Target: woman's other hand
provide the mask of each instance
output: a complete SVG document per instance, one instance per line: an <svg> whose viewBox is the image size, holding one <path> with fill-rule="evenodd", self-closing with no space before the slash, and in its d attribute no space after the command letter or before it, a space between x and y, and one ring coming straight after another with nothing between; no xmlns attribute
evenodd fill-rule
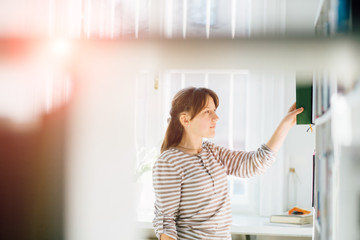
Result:
<svg viewBox="0 0 360 240"><path fill-rule="evenodd" d="M161 234L160 239L161 240L174 240L174 239L165 234Z"/></svg>

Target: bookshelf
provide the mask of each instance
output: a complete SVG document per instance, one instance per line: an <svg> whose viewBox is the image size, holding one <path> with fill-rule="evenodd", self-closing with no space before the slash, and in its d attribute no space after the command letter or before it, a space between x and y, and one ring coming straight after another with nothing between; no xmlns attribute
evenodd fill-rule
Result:
<svg viewBox="0 0 360 240"><path fill-rule="evenodd" d="M336 235L335 222L337 209L336 204L336 195L333 194L336 192L336 176L338 176L336 166L339 162L334 161L334 154L335 148L331 137L332 121L330 111L326 113L327 114L315 120L316 131L315 138L315 146L316 150L315 159L315 169L314 173L315 175L314 198L314 238L316 240L329 239L336 239L331 237Z"/></svg>
<svg viewBox="0 0 360 240"><path fill-rule="evenodd" d="M360 154L360 130L356 123L360 123L360 76L355 74L351 76L343 76L330 69L319 69L314 71L313 80L314 89L313 94L313 107L315 122L315 145L314 194L314 225L313 240L358 239L360 234L360 164L359 158ZM340 36L352 37L352 30L357 28L351 21L354 17L354 1L346 0L320 0L315 22L315 33L318 38L332 38Z"/></svg>
<svg viewBox="0 0 360 240"><path fill-rule="evenodd" d="M335 88L330 91L331 99L330 108L315 119L315 165L314 178L315 182L314 187L314 229L313 240L357 239L360 233L360 163L359 159L360 153L360 127L356 125L360 122L360 79L359 77L353 81L352 87L345 92L341 91L343 80L333 78Z"/></svg>
<svg viewBox="0 0 360 240"><path fill-rule="evenodd" d="M329 109L329 110L324 113L324 114L317 118L315 122L317 127L318 126L319 126L328 122L329 120L330 122L331 114L331 109Z"/></svg>

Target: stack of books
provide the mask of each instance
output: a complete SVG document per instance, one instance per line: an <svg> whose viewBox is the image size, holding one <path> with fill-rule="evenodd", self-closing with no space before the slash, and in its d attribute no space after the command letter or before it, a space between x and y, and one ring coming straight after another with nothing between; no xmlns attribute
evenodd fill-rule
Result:
<svg viewBox="0 0 360 240"><path fill-rule="evenodd" d="M312 214L298 215L294 215L286 213L287 214L273 215L270 218L270 222L273 223L291 224L298 225L308 225L313 223L313 216Z"/></svg>

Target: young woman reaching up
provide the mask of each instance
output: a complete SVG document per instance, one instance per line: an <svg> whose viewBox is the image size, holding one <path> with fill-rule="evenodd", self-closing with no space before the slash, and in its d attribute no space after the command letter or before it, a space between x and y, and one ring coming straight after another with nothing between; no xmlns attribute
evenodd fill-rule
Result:
<svg viewBox="0 0 360 240"><path fill-rule="evenodd" d="M215 136L216 123L219 119L216 113L219 102L218 96L212 90L205 88L187 88L178 92L173 99L170 113L171 117L161 149L161 154L155 163L153 169L153 183L155 191L155 216L153 223L156 235L160 240L183 239L231 239L231 210L228 190L227 175L232 175L243 178L249 178L263 173L274 162L276 153L280 148L291 127L295 125L297 115L302 112L303 108L296 109L294 103L270 139L266 144L262 144L256 151L234 151L214 144L208 141L203 141L203 138L211 138Z"/></svg>

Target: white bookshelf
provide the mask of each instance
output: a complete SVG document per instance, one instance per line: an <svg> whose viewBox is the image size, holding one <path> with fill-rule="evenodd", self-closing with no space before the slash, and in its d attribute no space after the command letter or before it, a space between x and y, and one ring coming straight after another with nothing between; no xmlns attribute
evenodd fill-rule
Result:
<svg viewBox="0 0 360 240"><path fill-rule="evenodd" d="M315 119L316 139L315 171L314 200L314 230L313 239L318 240L357 239L360 233L360 160L360 127L358 126L360 122L360 78L354 78L351 84L345 84L352 87L345 88L340 86L344 85L344 80L333 76L331 84L325 85L331 89L329 90L331 102L329 107ZM324 99L315 95L313 104L317 104L316 100Z"/></svg>
<svg viewBox="0 0 360 240"><path fill-rule="evenodd" d="M331 109L330 109L327 111L322 115L316 119L315 120L315 126L319 126L324 124L328 122L329 120L330 122L331 116Z"/></svg>

